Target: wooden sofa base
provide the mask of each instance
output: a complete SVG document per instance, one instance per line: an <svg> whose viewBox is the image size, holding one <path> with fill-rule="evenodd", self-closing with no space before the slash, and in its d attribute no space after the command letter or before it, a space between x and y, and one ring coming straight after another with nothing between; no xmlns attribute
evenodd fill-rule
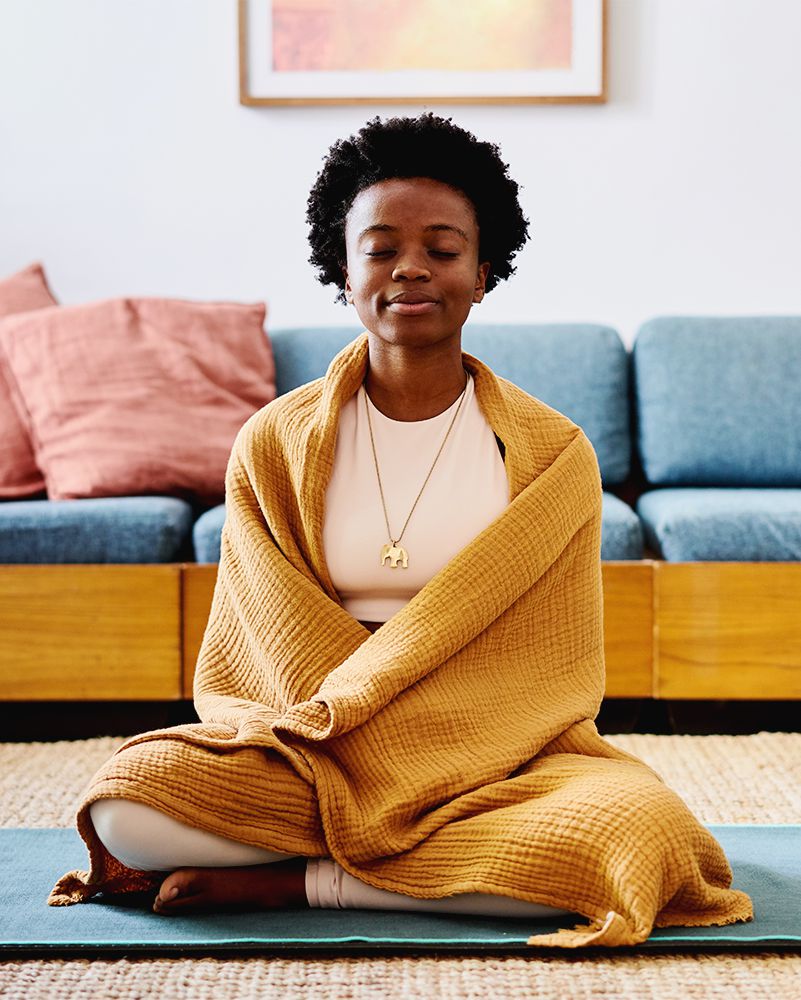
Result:
<svg viewBox="0 0 801 1000"><path fill-rule="evenodd" d="M0 565L0 701L168 700L191 699L194 668L209 612L217 570L216 564L185 563L160 565ZM801 700L801 563L669 563L654 559L603 562L605 653L607 673L606 696L612 698Z"/></svg>

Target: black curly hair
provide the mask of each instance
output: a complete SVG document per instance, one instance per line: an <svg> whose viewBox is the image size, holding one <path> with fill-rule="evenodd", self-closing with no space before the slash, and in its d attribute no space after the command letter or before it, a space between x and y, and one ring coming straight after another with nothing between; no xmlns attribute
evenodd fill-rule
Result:
<svg viewBox="0 0 801 1000"><path fill-rule="evenodd" d="M394 117L383 121L377 116L365 124L357 134L333 143L309 195L306 219L309 224L310 262L317 270L320 283L339 285L338 301L345 302L343 268L346 264L345 233L346 217L357 194L374 183L390 178L425 177L443 182L461 191L474 206L479 228L479 260L491 263L484 291L488 291L515 272L510 260L528 239L528 222L518 202L518 184L510 178L497 145L479 140L470 132L456 125L451 121L428 112L415 117Z"/></svg>

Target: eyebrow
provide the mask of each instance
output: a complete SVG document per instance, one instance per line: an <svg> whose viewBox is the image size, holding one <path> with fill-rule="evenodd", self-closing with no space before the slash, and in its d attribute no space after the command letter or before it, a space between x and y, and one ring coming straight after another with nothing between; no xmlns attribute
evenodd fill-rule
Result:
<svg viewBox="0 0 801 1000"><path fill-rule="evenodd" d="M469 242L466 232L457 226L441 223L439 224L433 224L425 227L424 231L444 231L455 232L465 240L465 242ZM398 228L385 224L377 224L365 228L359 234L360 239L366 235L375 232L395 232Z"/></svg>

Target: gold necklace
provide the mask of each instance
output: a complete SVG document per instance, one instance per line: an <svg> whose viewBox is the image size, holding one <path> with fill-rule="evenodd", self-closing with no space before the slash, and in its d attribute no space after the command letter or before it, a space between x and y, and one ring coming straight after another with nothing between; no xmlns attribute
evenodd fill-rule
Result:
<svg viewBox="0 0 801 1000"><path fill-rule="evenodd" d="M401 532L397 539L393 539L391 530L389 526L387 511L380 476L371 423L367 392L365 387L365 404L373 454L388 534L391 542L382 546L379 563L383 566L386 560L390 559L390 568L397 568L399 564L404 568L408 568L408 554L406 550L398 545L413 512L442 450L463 402L467 387L466 383L461 398L432 465L412 507Z"/></svg>

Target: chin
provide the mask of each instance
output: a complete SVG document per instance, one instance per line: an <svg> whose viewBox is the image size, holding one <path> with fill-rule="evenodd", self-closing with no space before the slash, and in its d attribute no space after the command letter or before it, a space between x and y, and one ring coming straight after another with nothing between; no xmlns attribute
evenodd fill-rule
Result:
<svg viewBox="0 0 801 1000"><path fill-rule="evenodd" d="M446 324L441 317L429 315L407 316L389 314L375 318L371 325L365 324L366 329L387 342L413 345L433 343L448 339L461 332L461 325Z"/></svg>
<svg viewBox="0 0 801 1000"><path fill-rule="evenodd" d="M454 336L454 332L436 328L419 322L409 323L405 322L389 329L384 325L375 335L387 343L412 347L426 347L450 339Z"/></svg>

